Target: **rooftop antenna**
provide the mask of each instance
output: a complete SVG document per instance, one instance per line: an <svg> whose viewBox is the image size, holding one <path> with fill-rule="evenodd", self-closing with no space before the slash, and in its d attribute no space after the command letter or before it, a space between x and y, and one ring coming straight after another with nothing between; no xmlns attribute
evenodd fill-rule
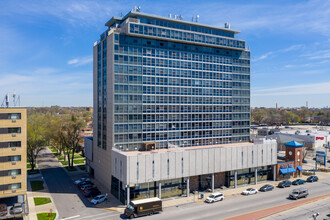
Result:
<svg viewBox="0 0 330 220"><path fill-rule="evenodd" d="M224 28L230 29L230 23L228 22L226 22L224 26L226 27Z"/></svg>
<svg viewBox="0 0 330 220"><path fill-rule="evenodd" d="M170 18L172 18L172 14L170 12L169 17Z"/></svg>
<svg viewBox="0 0 330 220"><path fill-rule="evenodd" d="M198 23L199 19L200 16L198 15L196 15L196 23Z"/></svg>
<svg viewBox="0 0 330 220"><path fill-rule="evenodd" d="M192 20L190 21L194 22L194 16L192 16Z"/></svg>
<svg viewBox="0 0 330 220"><path fill-rule="evenodd" d="M183 20L183 16L181 14L179 17L180 20Z"/></svg>
<svg viewBox="0 0 330 220"><path fill-rule="evenodd" d="M175 13L175 19L179 18L178 17L177 13L176 15Z"/></svg>
<svg viewBox="0 0 330 220"><path fill-rule="evenodd" d="M8 109L9 105L9 101L10 101L9 97L9 93L7 93L5 98L6 102L6 106Z"/></svg>

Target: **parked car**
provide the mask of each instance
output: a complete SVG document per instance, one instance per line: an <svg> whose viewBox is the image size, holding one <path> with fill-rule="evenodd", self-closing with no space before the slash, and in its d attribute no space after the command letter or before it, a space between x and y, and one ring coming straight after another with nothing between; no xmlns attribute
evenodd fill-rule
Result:
<svg viewBox="0 0 330 220"><path fill-rule="evenodd" d="M101 194L101 192L99 190L95 189L93 190L89 190L84 192L84 196L87 197L94 197Z"/></svg>
<svg viewBox="0 0 330 220"><path fill-rule="evenodd" d="M88 184L92 184L92 182L90 181L84 181L77 184L77 185L80 189L81 187L82 186Z"/></svg>
<svg viewBox="0 0 330 220"><path fill-rule="evenodd" d="M293 181L292 184L293 185L300 185L306 183L306 181L301 179L297 179Z"/></svg>
<svg viewBox="0 0 330 220"><path fill-rule="evenodd" d="M270 191L274 189L274 186L269 184L265 184L267 185L262 186L259 191L266 192L266 191Z"/></svg>
<svg viewBox="0 0 330 220"><path fill-rule="evenodd" d="M314 182L318 181L318 177L316 176L310 176L307 178L307 182Z"/></svg>
<svg viewBox="0 0 330 220"><path fill-rule="evenodd" d="M90 178L81 178L77 180L73 183L75 183L77 185L82 182L90 181L89 182L91 181Z"/></svg>
<svg viewBox="0 0 330 220"><path fill-rule="evenodd" d="M216 202L218 201L222 201L224 199L224 195L221 193L212 193L211 195L206 198L205 202L210 203Z"/></svg>
<svg viewBox="0 0 330 220"><path fill-rule="evenodd" d="M103 195L99 195L94 197L90 202L95 205L103 202L106 200L107 200L107 194Z"/></svg>
<svg viewBox="0 0 330 220"><path fill-rule="evenodd" d="M88 184L81 186L80 190L81 189L83 192L85 189L92 188L96 188L96 185Z"/></svg>
<svg viewBox="0 0 330 220"><path fill-rule="evenodd" d="M22 203L15 203L11 209L10 213L11 212L13 214L19 214L23 212L23 210Z"/></svg>
<svg viewBox="0 0 330 220"><path fill-rule="evenodd" d="M278 187L282 188L289 187L290 187L292 183L290 182L292 181L286 180L283 181L278 184Z"/></svg>
<svg viewBox="0 0 330 220"><path fill-rule="evenodd" d="M97 187L92 185L93 186L89 186L85 188L84 188L83 192L89 191L92 190L98 190Z"/></svg>
<svg viewBox="0 0 330 220"><path fill-rule="evenodd" d="M6 216L8 213L8 208L6 204L0 204L0 216Z"/></svg>
<svg viewBox="0 0 330 220"><path fill-rule="evenodd" d="M249 188L245 190L241 193L244 195L248 195L257 194L258 190L253 188Z"/></svg>
<svg viewBox="0 0 330 220"><path fill-rule="evenodd" d="M309 194L307 189L303 188L298 188L300 189L295 189L292 191L293 192L289 194L289 198L293 199L297 199L296 200L300 198L306 198L308 195Z"/></svg>

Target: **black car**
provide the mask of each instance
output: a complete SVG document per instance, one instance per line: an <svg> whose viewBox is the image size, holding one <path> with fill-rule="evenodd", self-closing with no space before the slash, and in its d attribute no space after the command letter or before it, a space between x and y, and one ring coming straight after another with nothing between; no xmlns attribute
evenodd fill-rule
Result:
<svg viewBox="0 0 330 220"><path fill-rule="evenodd" d="M318 181L318 177L316 176L311 176L307 178L307 182L314 182Z"/></svg>
<svg viewBox="0 0 330 220"><path fill-rule="evenodd" d="M94 197L101 194L101 192L97 189L91 189L93 190L89 190L83 193L85 195L83 196L90 197Z"/></svg>
<svg viewBox="0 0 330 220"><path fill-rule="evenodd" d="M290 182L292 181L286 180L283 181L278 184L278 187L282 188L289 187L290 187L292 183Z"/></svg>
<svg viewBox="0 0 330 220"><path fill-rule="evenodd" d="M259 191L266 192L266 191L270 191L274 189L274 186L272 185L267 184L267 185L262 186Z"/></svg>
<svg viewBox="0 0 330 220"><path fill-rule="evenodd" d="M293 181L292 184L293 185L300 185L305 183L306 181L301 179L297 179Z"/></svg>
<svg viewBox="0 0 330 220"><path fill-rule="evenodd" d="M90 181L82 181L84 182L80 182L78 185L77 183L78 188L80 188L84 185L91 184L93 183Z"/></svg>

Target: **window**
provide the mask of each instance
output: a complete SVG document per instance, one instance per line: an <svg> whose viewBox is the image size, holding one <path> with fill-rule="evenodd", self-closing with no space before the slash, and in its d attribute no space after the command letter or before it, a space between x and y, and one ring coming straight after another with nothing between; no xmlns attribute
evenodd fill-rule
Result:
<svg viewBox="0 0 330 220"><path fill-rule="evenodd" d="M243 168L243 162L244 156L243 158L244 155L242 151L241 154L241 163Z"/></svg>
<svg viewBox="0 0 330 220"><path fill-rule="evenodd" d="M264 154L263 149L261 152L262 156L261 154L262 163L263 165L263 152Z"/></svg>
<svg viewBox="0 0 330 220"><path fill-rule="evenodd" d="M183 175L184 171L184 160L182 156L181 163L181 172Z"/></svg>

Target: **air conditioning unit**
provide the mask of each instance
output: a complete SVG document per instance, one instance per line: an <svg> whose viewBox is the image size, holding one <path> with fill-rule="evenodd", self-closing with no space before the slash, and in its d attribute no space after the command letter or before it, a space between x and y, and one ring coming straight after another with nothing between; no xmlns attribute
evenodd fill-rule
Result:
<svg viewBox="0 0 330 220"><path fill-rule="evenodd" d="M12 147L12 151L16 151L16 147Z"/></svg>
<svg viewBox="0 0 330 220"><path fill-rule="evenodd" d="M16 137L16 133L12 133L12 137Z"/></svg>
<svg viewBox="0 0 330 220"><path fill-rule="evenodd" d="M13 174L12 179L16 179L16 175L14 175Z"/></svg>
<svg viewBox="0 0 330 220"><path fill-rule="evenodd" d="M16 165L16 161L12 161L12 165Z"/></svg>
<svg viewBox="0 0 330 220"><path fill-rule="evenodd" d="M12 193L15 193L16 191L16 189L12 189Z"/></svg>
<svg viewBox="0 0 330 220"><path fill-rule="evenodd" d="M12 119L12 122L16 122L16 119Z"/></svg>

